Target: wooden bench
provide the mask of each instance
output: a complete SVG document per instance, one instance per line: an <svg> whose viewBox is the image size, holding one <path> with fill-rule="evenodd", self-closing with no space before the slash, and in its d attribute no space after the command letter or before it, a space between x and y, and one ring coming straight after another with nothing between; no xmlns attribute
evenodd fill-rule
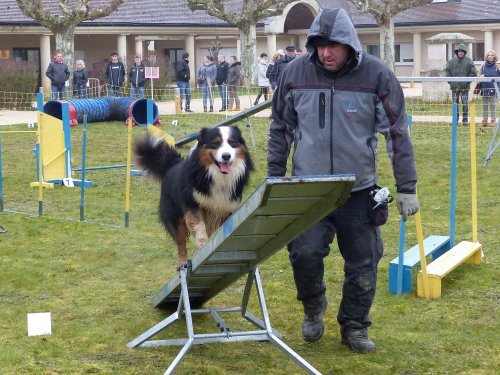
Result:
<svg viewBox="0 0 500 375"><path fill-rule="evenodd" d="M474 242L462 241L440 257L435 260L427 266L427 271L429 283L430 298L441 298L441 279L463 263L474 264L481 264L482 256L482 244ZM423 283L423 274L421 270L418 275L417 284L417 295L420 297L425 297L425 293Z"/></svg>
<svg viewBox="0 0 500 375"><path fill-rule="evenodd" d="M418 245L415 245L404 253L402 287L402 293L412 293L413 275L413 269L420 265L420 257ZM424 252L426 257L430 257L433 261L438 258L450 249L450 236L443 236L433 235L428 237L424 241ZM395 257L389 264L389 292L395 294L397 293L397 275L398 271L399 257Z"/></svg>

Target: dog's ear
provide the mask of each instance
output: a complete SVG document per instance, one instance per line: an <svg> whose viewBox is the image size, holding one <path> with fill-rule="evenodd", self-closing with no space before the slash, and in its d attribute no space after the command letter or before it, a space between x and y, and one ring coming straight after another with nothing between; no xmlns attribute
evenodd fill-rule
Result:
<svg viewBox="0 0 500 375"><path fill-rule="evenodd" d="M205 127L203 128L199 131L199 132L197 136L197 140L199 144L201 140L201 139L205 137L206 133L208 130L209 129Z"/></svg>

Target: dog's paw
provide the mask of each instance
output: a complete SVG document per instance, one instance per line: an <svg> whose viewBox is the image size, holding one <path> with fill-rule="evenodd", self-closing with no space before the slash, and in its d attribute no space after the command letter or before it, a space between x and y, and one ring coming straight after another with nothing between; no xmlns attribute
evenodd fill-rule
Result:
<svg viewBox="0 0 500 375"><path fill-rule="evenodd" d="M179 258L176 268L177 271L180 271L183 267L187 265L187 259L183 259Z"/></svg>

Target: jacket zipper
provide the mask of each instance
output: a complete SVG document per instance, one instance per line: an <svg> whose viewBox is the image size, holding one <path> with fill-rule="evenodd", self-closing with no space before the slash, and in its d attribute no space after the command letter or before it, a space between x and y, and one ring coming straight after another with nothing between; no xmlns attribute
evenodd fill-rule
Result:
<svg viewBox="0 0 500 375"><path fill-rule="evenodd" d="M319 127L320 129L324 129L325 125L325 111L326 113L325 93L323 92L321 92L319 98Z"/></svg>
<svg viewBox="0 0 500 375"><path fill-rule="evenodd" d="M330 102L330 131L330 154L331 167L330 173L334 175L333 155L333 97L335 93L335 90L334 85L335 81L332 81L331 91Z"/></svg>

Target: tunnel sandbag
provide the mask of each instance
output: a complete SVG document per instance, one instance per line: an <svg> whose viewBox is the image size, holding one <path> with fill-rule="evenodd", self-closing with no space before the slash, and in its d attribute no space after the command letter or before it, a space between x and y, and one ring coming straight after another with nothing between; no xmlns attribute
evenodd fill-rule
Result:
<svg viewBox="0 0 500 375"><path fill-rule="evenodd" d="M109 98L75 99L68 101L70 113L70 122L71 126L75 126L78 122L82 123L84 113L87 113L87 122L92 122L111 121L115 120L120 121L125 121L130 115L134 123L140 125L147 125L147 99L138 99L127 97L118 98L112 97ZM45 103L43 108L45 113L62 120L62 104L67 101L52 100ZM153 123L157 123L159 114L157 105L153 102Z"/></svg>

